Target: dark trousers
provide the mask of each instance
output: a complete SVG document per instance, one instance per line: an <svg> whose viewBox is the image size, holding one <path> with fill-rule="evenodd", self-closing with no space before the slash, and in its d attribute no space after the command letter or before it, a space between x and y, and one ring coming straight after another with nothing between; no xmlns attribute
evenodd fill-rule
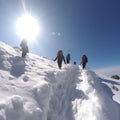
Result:
<svg viewBox="0 0 120 120"><path fill-rule="evenodd" d="M84 70L86 67L86 63L83 63L82 65Z"/></svg>
<svg viewBox="0 0 120 120"><path fill-rule="evenodd" d="M71 61L67 59L66 61L68 65L70 62Z"/></svg>
<svg viewBox="0 0 120 120"><path fill-rule="evenodd" d="M27 53L26 52L22 52L22 57L25 57Z"/></svg>
<svg viewBox="0 0 120 120"><path fill-rule="evenodd" d="M62 66L62 60L58 60L58 66L60 70Z"/></svg>

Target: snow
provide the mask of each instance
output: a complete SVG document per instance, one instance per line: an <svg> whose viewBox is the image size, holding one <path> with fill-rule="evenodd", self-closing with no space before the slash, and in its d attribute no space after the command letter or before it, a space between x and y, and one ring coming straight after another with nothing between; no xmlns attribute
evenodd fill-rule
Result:
<svg viewBox="0 0 120 120"><path fill-rule="evenodd" d="M115 80L107 77L100 76L91 70L87 69L83 71L80 66L74 65L68 65L64 64L61 70L58 69L57 63L52 60L29 53L24 60L21 56L21 50L17 47L12 47L0 41L0 101L0 120L114 120L120 120L120 81Z"/></svg>

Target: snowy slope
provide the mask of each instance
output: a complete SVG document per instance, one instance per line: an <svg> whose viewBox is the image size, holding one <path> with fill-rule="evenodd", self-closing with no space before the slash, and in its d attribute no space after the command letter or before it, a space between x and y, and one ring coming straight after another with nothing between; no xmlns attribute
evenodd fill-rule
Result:
<svg viewBox="0 0 120 120"><path fill-rule="evenodd" d="M80 66L71 65L67 65L63 64L63 70L58 70L57 63L49 59L45 58L29 53L25 59L22 58L20 49L16 47L14 48L5 44L5 43L0 42L0 101L0 120L114 120L120 120L120 82L108 78L104 78L97 75L91 70L82 70Z"/></svg>

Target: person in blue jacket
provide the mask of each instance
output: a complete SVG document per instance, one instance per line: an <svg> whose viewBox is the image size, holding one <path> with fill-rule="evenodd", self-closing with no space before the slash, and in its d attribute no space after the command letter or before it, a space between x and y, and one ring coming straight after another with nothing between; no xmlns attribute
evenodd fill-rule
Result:
<svg viewBox="0 0 120 120"><path fill-rule="evenodd" d="M69 64L70 62L71 57L69 53L66 55L66 63Z"/></svg>

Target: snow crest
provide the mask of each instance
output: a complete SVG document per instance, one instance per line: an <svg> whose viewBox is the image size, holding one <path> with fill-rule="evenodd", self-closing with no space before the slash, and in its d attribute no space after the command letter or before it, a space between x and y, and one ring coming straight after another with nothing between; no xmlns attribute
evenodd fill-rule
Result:
<svg viewBox="0 0 120 120"><path fill-rule="evenodd" d="M101 78L92 71L90 70L82 70L80 66L68 64L68 65L63 64L63 67L60 71L58 68L57 63L52 60L35 55L29 53L24 60L22 57L20 49L16 47L12 48L4 43L0 42L0 99L1 97L0 104L0 120L114 120L120 120L120 98L119 94L120 92L120 82L112 80Z"/></svg>

